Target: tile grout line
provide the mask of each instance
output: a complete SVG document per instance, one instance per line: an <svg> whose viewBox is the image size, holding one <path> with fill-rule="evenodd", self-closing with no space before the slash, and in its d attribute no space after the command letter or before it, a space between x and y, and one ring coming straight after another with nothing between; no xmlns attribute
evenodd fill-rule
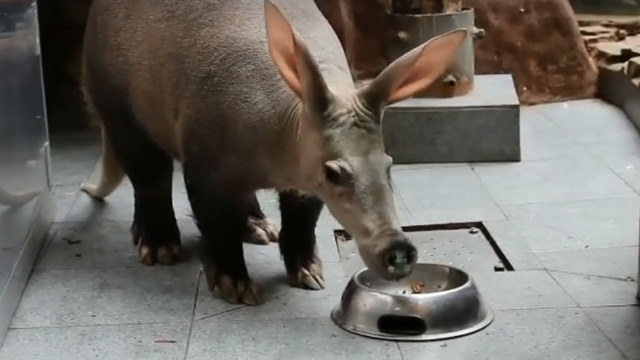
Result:
<svg viewBox="0 0 640 360"><path fill-rule="evenodd" d="M236 307L235 307L213 314L204 316L194 320L199 322L201 322L199 321L215 318L234 311L245 308L247 306L245 305L241 305Z"/></svg>
<svg viewBox="0 0 640 360"><path fill-rule="evenodd" d="M549 269L547 269L545 265L541 263L541 264L544 268L547 274L562 290L576 305L579 308L583 311L584 311L577 300L572 296L569 292L558 280Z"/></svg>
<svg viewBox="0 0 640 360"><path fill-rule="evenodd" d="M529 202L515 203L504 204L500 205L500 204L496 202L498 208L502 210L502 206L509 207L527 206L534 205L552 204L558 205L564 203L580 202L584 202L606 200L636 199L636 200L640 199L640 195L634 189L632 194L622 194L599 197L589 198L578 198L559 200L549 200ZM503 220L488 220L491 221L505 221Z"/></svg>
<svg viewBox="0 0 640 360"><path fill-rule="evenodd" d="M601 247L591 247L585 248L584 246L573 248L566 248L561 250L543 251L537 251L534 253L543 255L550 254L560 254L568 252L587 251L594 251L616 249L627 249L632 250L640 246L640 245L636 244L634 245L620 245Z"/></svg>
<svg viewBox="0 0 640 360"><path fill-rule="evenodd" d="M471 170L474 174L476 178L480 183L487 193L491 198L494 204L498 209L504 218L504 219L499 221L510 221L510 220L506 212L498 202L496 198L494 197L489 188L485 183L473 164L470 164L469 166Z"/></svg>
<svg viewBox="0 0 640 360"><path fill-rule="evenodd" d="M64 214L64 216L60 217L60 221L52 221L52 223L58 223L63 222L71 211L74 206L75 206L80 195L80 191L79 190L73 195L73 199L70 204L67 210ZM65 185L53 184L54 191L63 191L59 188L61 187L70 187L71 185ZM73 184L73 186L77 189L79 189L80 184ZM51 195L55 196L54 194Z"/></svg>
<svg viewBox="0 0 640 360"><path fill-rule="evenodd" d="M555 273L571 275L590 277L596 278L603 279L613 280L623 282L635 282L637 281L632 281L627 278L620 278L612 276L608 276L592 274L586 274L577 272L567 271L557 270L545 267L546 270L550 273Z"/></svg>
<svg viewBox="0 0 640 360"><path fill-rule="evenodd" d="M62 329L85 328L115 327L124 326L143 326L165 324L176 324L182 322L176 321L153 321L149 322L134 322L112 323L79 324L63 325L53 325L33 326L29 326L9 327L9 330L14 331L37 330L45 330Z"/></svg>
<svg viewBox="0 0 640 360"><path fill-rule="evenodd" d="M620 355L622 355L623 359L629 359L629 358L626 354L600 326L591 316L587 310L585 309L581 307L581 308L585 315L589 320L600 332L609 342L613 347L619 351Z"/></svg>
<svg viewBox="0 0 640 360"><path fill-rule="evenodd" d="M640 307L640 303L639 305L638 302L631 302L633 303L623 304L619 304L601 305L603 304L587 305L581 306L581 308L585 310L587 309L591 309L612 308L617 308L636 307Z"/></svg>
<svg viewBox="0 0 640 360"><path fill-rule="evenodd" d="M400 347L400 346L399 342L396 341L395 343L399 353L400 357L401 360L405 360L405 357Z"/></svg>
<svg viewBox="0 0 640 360"><path fill-rule="evenodd" d="M195 319L195 315L199 294L200 285L202 277L202 271L199 271L197 279L194 300L190 320L185 349L184 360L187 360L189 352L190 343Z"/></svg>
<svg viewBox="0 0 640 360"><path fill-rule="evenodd" d="M636 194L640 195L640 191L637 190L630 182L625 179L608 164L605 160L598 157L594 156L598 162L599 162L603 165L620 180L632 190L632 192L636 193Z"/></svg>

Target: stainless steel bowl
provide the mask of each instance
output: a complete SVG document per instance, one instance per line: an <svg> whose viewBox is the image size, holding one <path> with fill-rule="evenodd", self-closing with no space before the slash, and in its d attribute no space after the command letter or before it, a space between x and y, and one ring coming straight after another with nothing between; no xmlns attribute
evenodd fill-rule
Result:
<svg viewBox="0 0 640 360"><path fill-rule="evenodd" d="M331 313L331 317L338 326L352 333L373 338L402 341L418 341L439 340L467 335L485 328L493 321L494 316L492 311L484 301L473 281L467 273L457 268L439 264L417 263L411 276L398 281L388 281L377 277L366 268L354 274L343 292L340 303Z"/></svg>

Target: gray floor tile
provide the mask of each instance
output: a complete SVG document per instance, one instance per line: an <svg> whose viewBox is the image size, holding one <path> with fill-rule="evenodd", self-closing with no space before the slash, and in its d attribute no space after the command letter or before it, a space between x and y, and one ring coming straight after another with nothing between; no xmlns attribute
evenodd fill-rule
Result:
<svg viewBox="0 0 640 360"><path fill-rule="evenodd" d="M490 244L484 237L481 232L471 233L469 229L460 229L456 230L436 230L413 232L406 233L418 250L418 261L422 263L437 263L455 266L467 271L477 270L482 271L493 271L495 265L500 265L500 259L496 254ZM340 253L345 273L351 275L365 266L359 254L355 241L340 241Z"/></svg>
<svg viewBox="0 0 640 360"><path fill-rule="evenodd" d="M614 142L632 139L638 139L637 132L631 123L620 109L599 99L588 99L586 100L540 105L535 107L535 110L542 114L550 120L566 131L569 137L583 144L593 143Z"/></svg>
<svg viewBox="0 0 640 360"><path fill-rule="evenodd" d="M339 262L338 254L333 231L342 228L329 212L325 206L316 225L316 233L319 255L324 262ZM262 190L257 193L262 209L266 216L271 220L275 227L279 230L281 222L278 197L277 192L270 190Z"/></svg>
<svg viewBox="0 0 640 360"><path fill-rule="evenodd" d="M65 221L66 217L73 205L76 199L79 194L78 186L74 185L69 186L54 186L52 195L54 203L56 208L56 212L53 221L56 222L60 222Z"/></svg>
<svg viewBox="0 0 640 360"><path fill-rule="evenodd" d="M530 228L519 226L509 221L490 221L483 223L497 245L516 271L543 269L543 265L540 263L529 242L530 238L537 233L532 232Z"/></svg>
<svg viewBox="0 0 640 360"><path fill-rule="evenodd" d="M468 165L452 167L429 167L405 168L401 170L392 170L392 178L396 195L395 204L402 219L402 225L420 225L424 224L504 219L503 214L497 206L489 193Z"/></svg>
<svg viewBox="0 0 640 360"><path fill-rule="evenodd" d="M550 271L551 274L567 292L579 305L584 307L591 306L630 305L636 303L637 285L636 281L628 281L597 276L566 273Z"/></svg>
<svg viewBox="0 0 640 360"><path fill-rule="evenodd" d="M536 270L532 271L498 272L472 272L471 275L488 304L493 310L503 310L549 308L576 307L577 305L565 291L546 271Z"/></svg>
<svg viewBox="0 0 640 360"><path fill-rule="evenodd" d="M468 230L462 230L450 231L434 231L422 232L414 240L420 254L428 253L420 262L439 263L457 266L470 274L492 308L499 309L518 309L578 306L549 274L545 270L534 271L494 272L493 267L497 259L492 249L488 243L476 243L486 241L481 236L468 234ZM348 256L355 251L353 241L342 243L341 252L344 256L344 265L346 274L351 274L364 266L360 259Z"/></svg>
<svg viewBox="0 0 640 360"><path fill-rule="evenodd" d="M182 359L186 350L189 323L172 323L166 324L103 326L24 329L18 329L10 330L3 346L0 350L0 360L83 360L87 359L114 360L134 359L157 360L171 360Z"/></svg>
<svg viewBox="0 0 640 360"><path fill-rule="evenodd" d="M11 328L120 324L187 321L191 315L195 300L197 281L197 269L192 266L164 267L146 267L140 265L129 268L111 269L48 270L35 272L30 279L12 323Z"/></svg>
<svg viewBox="0 0 640 360"><path fill-rule="evenodd" d="M620 247L638 245L639 218L640 204L636 196L628 197L592 200L529 204L517 206L504 206L503 209L513 226L522 229L522 236L525 236L534 252L546 252L592 248Z"/></svg>
<svg viewBox="0 0 640 360"><path fill-rule="evenodd" d="M220 318L235 320L260 321L265 322L275 320L307 318L322 318L330 316L330 312L339 302L343 291L347 284L348 280L339 264L325 264L324 269L325 289L316 291L290 287L284 282L285 278L276 286L278 291L271 291L272 294L261 307L247 307L222 314Z"/></svg>
<svg viewBox="0 0 640 360"><path fill-rule="evenodd" d="M607 248L601 249L587 249L547 253L541 253L537 256L547 269L553 271L613 278L625 280L636 280L638 272L638 246L630 247Z"/></svg>
<svg viewBox="0 0 640 360"><path fill-rule="evenodd" d="M471 359L486 360L534 360L551 359L574 360L624 360L624 356L618 350L580 309L540 309L536 310L518 310L497 312L494 322L482 331L468 336L443 342L423 343L399 343L404 360L444 359L451 360L467 360Z"/></svg>
<svg viewBox="0 0 640 360"><path fill-rule="evenodd" d="M633 138L629 139L624 139L613 142L602 141L604 142L594 142L584 145L589 153L596 158L601 159L607 156L614 156L637 155L640 151L640 139Z"/></svg>
<svg viewBox="0 0 640 360"><path fill-rule="evenodd" d="M640 307L636 306L625 306L623 307L603 307L586 309L587 313L600 328L612 341L619 349L621 349L630 360L640 360L640 341L638 341L638 335L640 332Z"/></svg>
<svg viewBox="0 0 640 360"><path fill-rule="evenodd" d="M597 158L620 155L637 155L640 151L640 137L634 127L621 110L599 99L585 100L565 103L540 105L532 107L536 112L541 114L559 127L562 136L566 136L566 140L582 145L591 155Z"/></svg>
<svg viewBox="0 0 640 360"><path fill-rule="evenodd" d="M92 132L79 132L75 133L60 133L51 135L51 172L54 185L77 185L84 181L92 172L96 163L100 156L100 151L99 134Z"/></svg>
<svg viewBox="0 0 640 360"><path fill-rule="evenodd" d="M326 289L318 291L312 291L289 287L287 282L286 271L277 246L273 245L270 246L245 246L245 257L249 273L256 284L261 287L265 298L265 303L259 307L249 307L229 312L242 306L226 303L220 296L216 289L213 293L209 291L203 276L200 282L195 318L200 319L219 315L223 313L225 317L230 317L234 319L261 318L298 317L327 316L327 309L337 302L346 283L345 276L339 263L323 262ZM281 306L288 303L288 307Z"/></svg>
<svg viewBox="0 0 640 360"><path fill-rule="evenodd" d="M339 255L333 230L340 227L335 227L335 228L324 225L325 226L320 225L316 230L316 234L319 254L323 262L331 263L335 263L339 262Z"/></svg>
<svg viewBox="0 0 640 360"><path fill-rule="evenodd" d="M94 221L90 222L64 223L59 225L55 235L49 244L44 255L37 265L36 269L59 269L100 268L131 266L139 266L137 247L133 245L130 229L131 221L122 221L118 222L110 221ZM185 259L194 262L199 262L190 251L198 245L197 239L198 235L197 230L190 219L182 219L178 222L181 233L182 244L185 251Z"/></svg>
<svg viewBox="0 0 640 360"><path fill-rule="evenodd" d="M132 221L133 217L134 206L133 191L127 179L126 181L103 201L94 201L91 197L84 193L79 194L73 206L67 215L66 221L71 222L92 222L94 223L104 221Z"/></svg>
<svg viewBox="0 0 640 360"><path fill-rule="evenodd" d="M274 244L269 246L244 246L245 260L249 274L258 287L259 285L267 302L285 292L287 287L286 280L286 273L283 262L281 261L278 246ZM198 291L198 296L194 318L199 319L212 317L228 311L242 307L228 303L221 298L218 291L210 292L206 284L204 275L201 275L200 284Z"/></svg>
<svg viewBox="0 0 640 360"><path fill-rule="evenodd" d="M568 132L561 128L537 111L535 106L527 106L521 108L520 117L521 149L521 155L522 161L534 161L556 159L567 157L583 156L588 154L585 146L577 142L569 136Z"/></svg>
<svg viewBox="0 0 640 360"><path fill-rule="evenodd" d="M308 359L347 360L368 360L372 359L389 360L400 360L401 356L395 343L378 341L354 336L335 326L329 317L318 319L302 319L274 320L267 322L239 321L217 318L194 322L187 360L209 359L224 360L250 359L255 360L304 360Z"/></svg>
<svg viewBox="0 0 640 360"><path fill-rule="evenodd" d="M266 216L271 219L278 229L279 228L281 219L279 206L278 193L274 190L259 190L257 193L257 197L260 203L262 209ZM317 224L319 231L327 230L329 231L339 226L336 220L330 214L326 207L324 207Z"/></svg>
<svg viewBox="0 0 640 360"><path fill-rule="evenodd" d="M640 192L640 154L639 150L635 155L603 155L600 157L605 164L618 175L637 192Z"/></svg>
<svg viewBox="0 0 640 360"><path fill-rule="evenodd" d="M85 193L81 193L67 216L67 221L71 222L86 221L131 221L133 217L134 205L133 189L129 180L125 178L123 182L111 195L104 199L104 202L95 201ZM174 172L173 191L173 207L177 218L190 218L192 214L180 172Z"/></svg>
<svg viewBox="0 0 640 360"><path fill-rule="evenodd" d="M496 200L501 205L506 205L576 200L594 199L621 196L631 196L637 194L604 164L598 160L588 157L578 157L551 160L510 164L488 164L473 167Z"/></svg>
<svg viewBox="0 0 640 360"><path fill-rule="evenodd" d="M607 336L632 359L640 359L637 343L638 307L617 306L636 303L636 281L622 281L637 276L639 197L640 137L620 111L596 99L521 108L522 162L503 164L443 164L397 165L393 167L396 206L402 225L482 221L517 271L492 273L491 256L472 255L479 268L469 265L464 257L466 234L453 236L449 245L433 253L442 262L459 262L470 272L497 317L494 323L483 332L454 340L430 343L400 343L405 360L432 358L509 360L518 359L607 360L624 358ZM186 351L188 323L194 310L196 320L188 359L401 359L397 343L365 339L342 331L330 321L329 312L336 305L347 281L331 231L340 227L325 208L317 228L320 255L325 263L326 290L312 291L290 288L276 243L268 246L244 245L250 275L267 291L267 302L258 308L230 305L208 291L196 260L174 267L145 267L139 264L128 231L133 212L133 193L128 179L103 205L78 192L77 185L98 169L99 143L97 133L58 135L52 139L53 174L59 208L52 238L43 249L37 270L30 281L4 347L0 351L0 360L45 359L181 359ZM184 241L194 248L199 234L192 222L179 165L174 175L174 203ZM258 194L264 211L279 226L278 194L266 190ZM170 339L176 343L158 343L157 339ZM590 318L576 305L586 306Z"/></svg>
<svg viewBox="0 0 640 360"><path fill-rule="evenodd" d="M204 274L201 274L198 288L196 305L194 315L194 319L202 319L214 317L230 311L244 307L242 304L232 304L222 299L219 295L216 288L212 294L208 289Z"/></svg>
<svg viewBox="0 0 640 360"><path fill-rule="evenodd" d="M133 190L129 181L126 181L109 197L103 202L94 201L84 193L80 194L64 221L82 223L123 222L131 222L133 217L134 205ZM332 229L340 228L325 208L317 225L316 231L319 251L324 261L333 262L338 261L337 252L332 235ZM175 214L180 223L193 222L192 212L179 172L175 172L174 176L173 189L173 201ZM277 199L277 195L267 192L260 192L259 200L265 213L279 230L280 224L280 217Z"/></svg>

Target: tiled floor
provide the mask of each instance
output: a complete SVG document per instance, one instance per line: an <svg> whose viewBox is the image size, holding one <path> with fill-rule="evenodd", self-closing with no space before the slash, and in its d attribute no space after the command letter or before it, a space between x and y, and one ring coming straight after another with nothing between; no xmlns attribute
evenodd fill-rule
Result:
<svg viewBox="0 0 640 360"><path fill-rule="evenodd" d="M363 338L343 332L330 321L329 312L339 299L347 278L330 231L335 224L325 211L318 230L321 255L326 264L327 289L315 293L287 287L277 246L245 245L251 275L268 290L268 301L261 307L232 306L207 291L195 260L173 267L145 267L138 263L128 230L132 214L132 190L127 182L104 205L96 204L77 192L77 184L92 172L99 153L95 134L53 136L53 160L58 215L0 353L0 360L243 359L358 359L537 360L640 360L640 311L636 301L640 207L640 136L619 111L594 99L523 108L521 122L523 159L521 163L396 166L393 172L398 209L404 225L482 221L515 268L513 272L493 272L480 266L468 268L496 315L495 322L481 332L458 339L426 343L396 343ZM180 174L176 173L175 202L185 245L193 250L198 234L191 221ZM278 222L277 203L267 192L260 197L267 212ZM464 240L454 233L439 235L441 241L450 235L449 248L456 249ZM454 261L456 254L438 249L439 261Z"/></svg>

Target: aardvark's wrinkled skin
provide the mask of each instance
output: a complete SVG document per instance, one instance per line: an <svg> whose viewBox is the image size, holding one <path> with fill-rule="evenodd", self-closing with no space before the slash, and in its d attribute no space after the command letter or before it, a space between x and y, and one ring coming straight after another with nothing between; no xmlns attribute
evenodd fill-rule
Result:
<svg viewBox="0 0 640 360"><path fill-rule="evenodd" d="M172 205L171 184L174 158L182 163L185 183L193 214L202 236L202 262L211 291L216 287L229 303L262 304L261 293L248 274L243 255L243 242L278 241L291 285L313 289L324 288L322 265L316 250L315 227L323 204L356 240L364 263L386 279L407 277L417 259L416 249L403 233L396 216L390 184L391 158L385 154L380 129L381 110L387 105L409 97L429 86L449 65L468 32L459 29L431 40L394 62L372 82L356 90L340 43L312 0L279 0L275 5L267 0L94 0L86 27L83 62L83 85L88 104L103 128L102 176L97 185L83 184L82 189L98 200L113 192L126 174L134 186L135 208L132 230L141 263L175 264L181 243ZM274 189L279 192L282 223L277 233L260 210L254 191L259 189Z"/></svg>

